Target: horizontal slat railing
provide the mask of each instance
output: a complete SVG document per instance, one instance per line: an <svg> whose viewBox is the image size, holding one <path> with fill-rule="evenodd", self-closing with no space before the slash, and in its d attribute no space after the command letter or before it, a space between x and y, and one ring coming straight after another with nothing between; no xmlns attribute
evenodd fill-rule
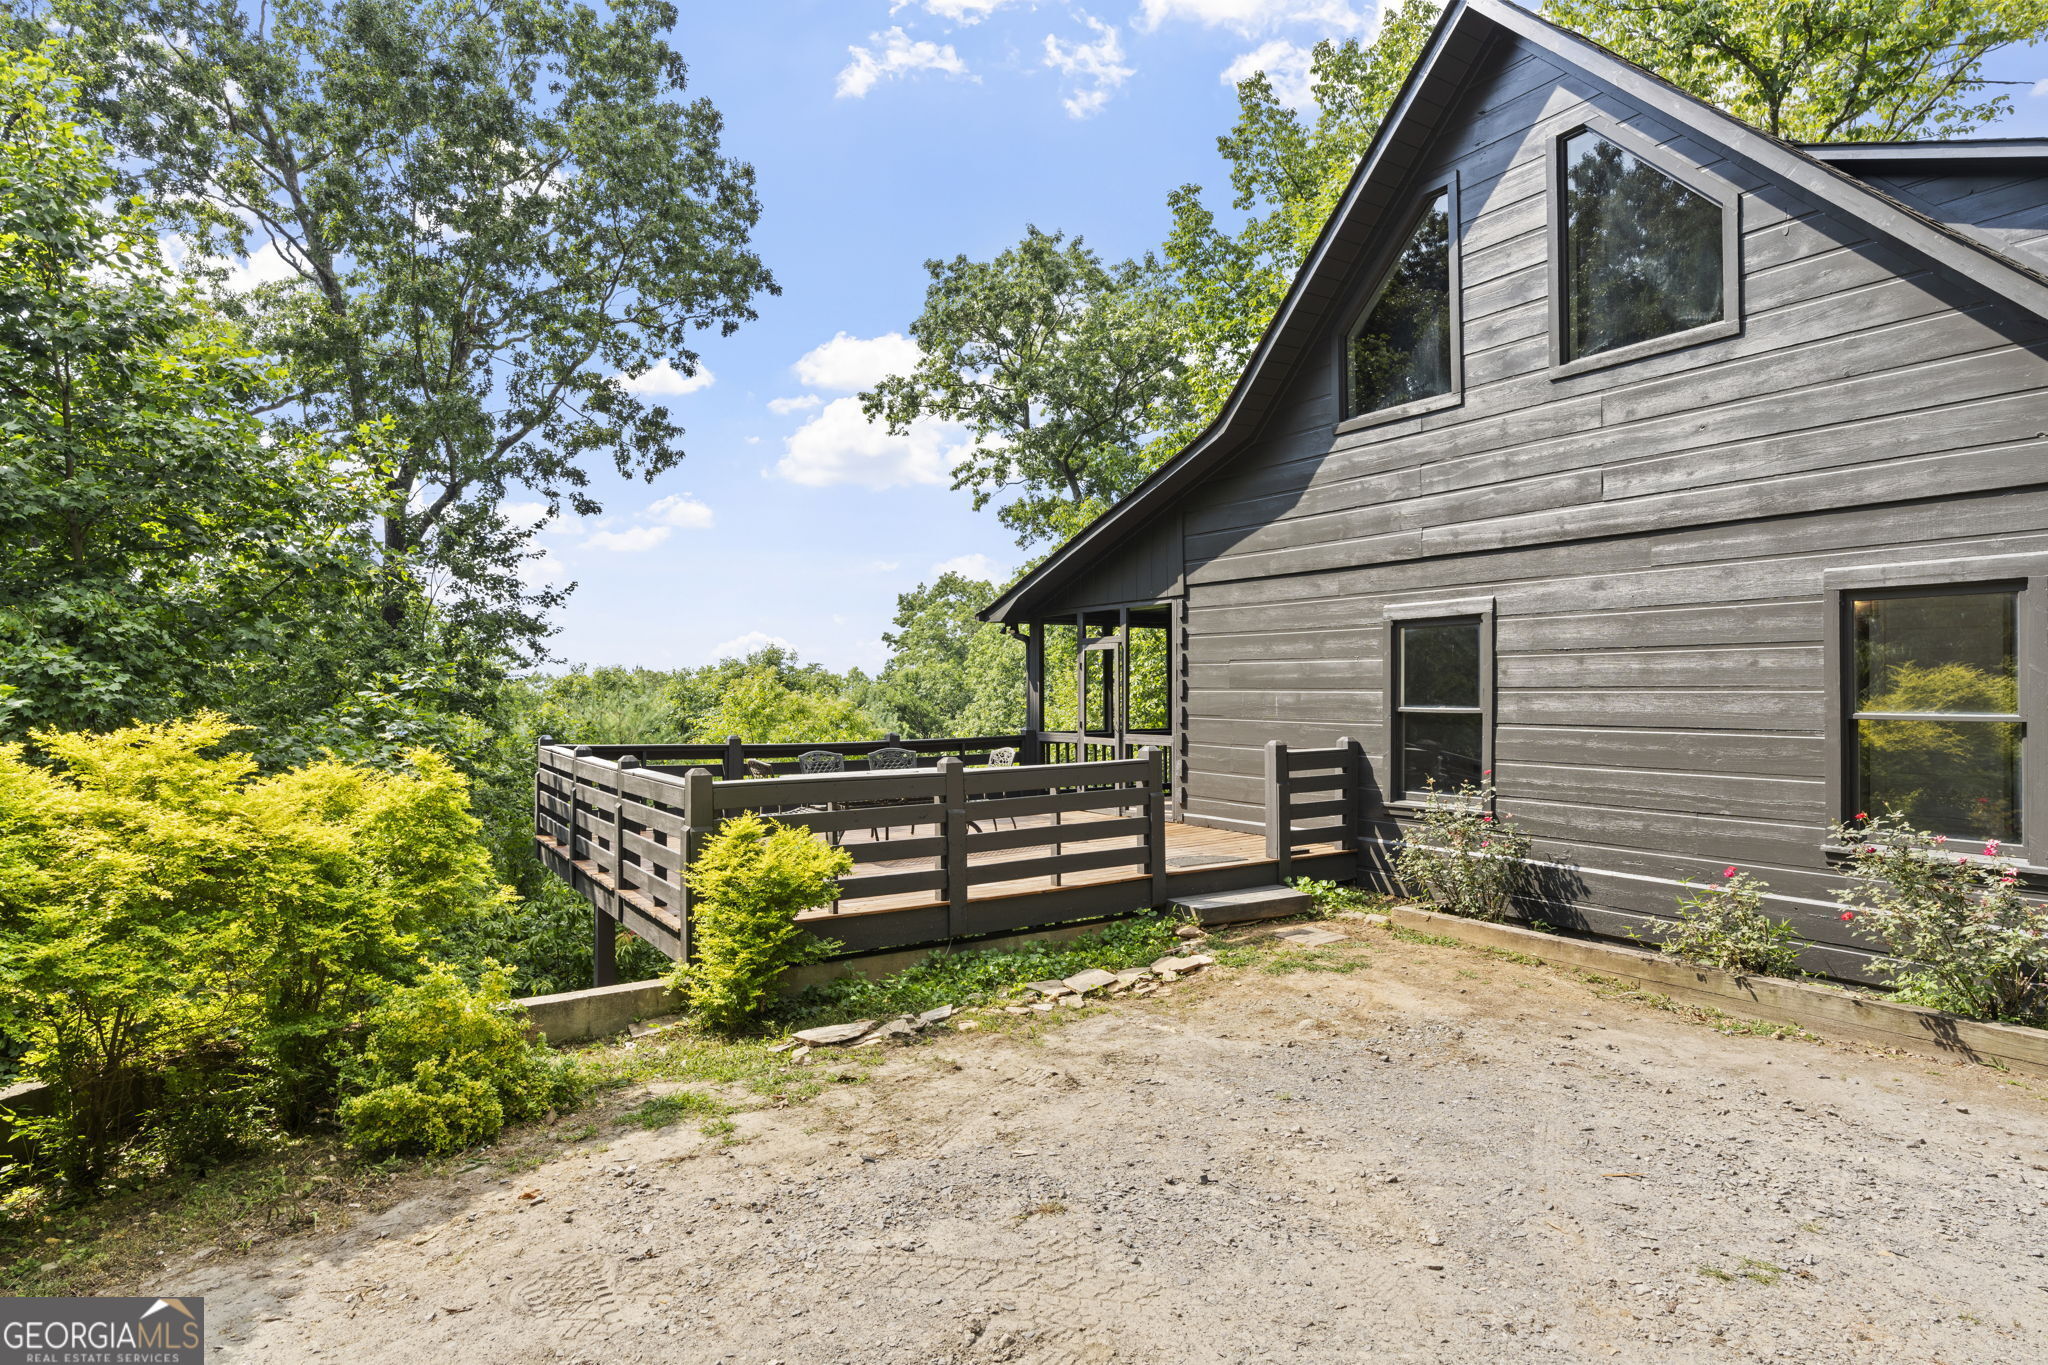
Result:
<svg viewBox="0 0 2048 1365"><path fill-rule="evenodd" d="M574 747L547 742L537 753L534 810L535 841L548 865L606 913L677 958L689 955L690 897L683 873L721 823L750 810L846 847L856 870L840 880L841 900L810 913L829 937L858 937L863 948L931 941L935 922L952 938L977 933L973 888L1031 881L1047 883L1032 894L1052 894L1044 923L1060 918L1059 892L1084 884L1099 894L1107 872L1111 881L1132 883L1132 910L1163 902L1165 893L1164 761L1161 752L1083 763L967 767L958 752L939 754L933 767L721 780L708 764L679 771L650 766L627 746ZM680 748L724 752L717 746L637 746L661 758ZM980 739L907 742L972 751ZM842 935L833 922L860 926L859 934ZM799 752L826 746L776 746Z"/></svg>
<svg viewBox="0 0 2048 1365"><path fill-rule="evenodd" d="M1267 742L1265 770L1267 856L1277 861L1279 880L1286 881L1294 849L1302 844L1333 843L1345 849L1357 849L1361 824L1363 757L1361 747L1348 737L1327 748L1292 748L1280 741Z"/></svg>

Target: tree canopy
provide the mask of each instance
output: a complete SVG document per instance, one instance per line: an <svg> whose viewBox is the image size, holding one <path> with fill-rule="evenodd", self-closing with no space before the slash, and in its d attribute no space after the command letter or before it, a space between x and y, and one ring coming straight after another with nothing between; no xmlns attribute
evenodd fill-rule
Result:
<svg viewBox="0 0 2048 1365"><path fill-rule="evenodd" d="M93 102L123 156L124 181L182 229L202 263L267 252L284 278L232 299L259 346L282 361L287 384L270 411L277 428L339 440L368 422L390 421L397 450L381 471L380 542L391 573L435 592L446 621L515 656L535 653L560 592L526 587L517 575L528 535L495 510L508 489L526 489L586 515L601 510L587 492L590 459L651 479L682 458L682 429L666 406L634 392L623 381L666 363L688 376L699 363L693 333L734 331L777 286L747 242L759 212L751 168L722 154L722 118L706 99L684 100L686 64L661 36L677 19L664 0L617 0L602 12L564 0L281 0L253 9L231 0L8 0L20 27L64 32ZM403 619L413 586L395 583L384 604L387 622Z"/></svg>
<svg viewBox="0 0 2048 1365"><path fill-rule="evenodd" d="M1161 276L1151 259L1107 265L1082 240L1029 227L1023 240L984 263L963 257L925 262L930 279L922 311L908 329L924 354L912 372L887 378L863 396L865 411L899 433L924 416L964 423L977 440L972 452L953 470L954 488L970 490L977 509L1008 493L997 514L1022 545L1065 538L1134 484L1147 469L1142 451L1150 439L1177 422L1184 366Z"/></svg>
<svg viewBox="0 0 2048 1365"><path fill-rule="evenodd" d="M1949 138L1970 134L2011 110L2010 100L1984 72L1985 58L2003 48L2037 40L2048 32L2048 0L1548 0L1546 14L1774 136L1805 142Z"/></svg>

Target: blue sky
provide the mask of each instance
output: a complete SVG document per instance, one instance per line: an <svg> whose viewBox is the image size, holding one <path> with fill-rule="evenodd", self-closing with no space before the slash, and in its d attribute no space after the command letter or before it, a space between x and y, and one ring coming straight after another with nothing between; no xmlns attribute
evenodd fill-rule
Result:
<svg viewBox="0 0 2048 1365"><path fill-rule="evenodd" d="M949 564L998 578L1025 558L1006 531L947 484L960 433L935 424L895 439L861 421L853 394L913 354L901 334L922 300L925 258L963 253L983 259L1019 238L1026 224L1081 233L1110 259L1155 247L1165 233L1167 192L1190 181L1211 187L1211 204L1224 207L1229 188L1214 143L1235 114L1229 73L1262 66L1298 88L1308 44L1373 28L1369 0L1125 0L1088 6L1030 0L776 0L685 5L673 40L690 63L692 93L710 96L725 116L728 152L755 165L764 212L754 241L785 291L734 337L702 341L703 372L686 382L672 371L645 377L687 428L685 462L653 485L594 478L606 517L545 528L537 574L577 584L552 649L569 662L684 667L772 638L834 668L878 666L895 597ZM2048 134L2048 99L2021 87L2001 135ZM2048 74L2048 52L2005 53L1991 74L2030 82Z"/></svg>

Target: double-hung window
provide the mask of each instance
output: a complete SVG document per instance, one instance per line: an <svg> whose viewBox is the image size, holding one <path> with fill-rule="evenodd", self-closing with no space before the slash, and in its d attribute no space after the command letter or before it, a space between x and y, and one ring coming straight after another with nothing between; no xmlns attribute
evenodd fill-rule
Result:
<svg viewBox="0 0 2048 1365"><path fill-rule="evenodd" d="M2021 588L2010 586L1971 586L1945 590L1913 589L1847 593L1851 698L1848 716L1850 792L1855 809L1872 814L1899 811L1919 827L1956 838L2016 843L2023 838L2022 752L2025 730L2021 690Z"/></svg>
<svg viewBox="0 0 2048 1365"><path fill-rule="evenodd" d="M1486 785L1491 763L1491 665L1490 602L1478 610L1449 611L1481 604L1460 602L1389 608L1391 657L1390 738L1397 799L1420 801L1432 792L1447 793Z"/></svg>

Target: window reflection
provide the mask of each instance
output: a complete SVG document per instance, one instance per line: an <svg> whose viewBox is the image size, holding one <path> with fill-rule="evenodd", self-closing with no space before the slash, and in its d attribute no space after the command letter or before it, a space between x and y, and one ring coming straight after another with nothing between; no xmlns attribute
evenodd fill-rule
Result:
<svg viewBox="0 0 2048 1365"><path fill-rule="evenodd" d="M1357 415L1451 392L1450 259L1450 217L1448 193L1437 195L1422 213L1411 236L1347 347L1348 415Z"/></svg>
<svg viewBox="0 0 2048 1365"><path fill-rule="evenodd" d="M1864 599L1854 603L1856 765L1859 807L1869 811L1899 811L1919 826L1954 836L2015 841L2021 837L2020 759L2023 730L2019 715L2016 593L2000 591Z"/></svg>
<svg viewBox="0 0 2048 1365"><path fill-rule="evenodd" d="M1723 318L1722 206L1588 129L1565 138L1566 360L1587 356L1705 325Z"/></svg>

